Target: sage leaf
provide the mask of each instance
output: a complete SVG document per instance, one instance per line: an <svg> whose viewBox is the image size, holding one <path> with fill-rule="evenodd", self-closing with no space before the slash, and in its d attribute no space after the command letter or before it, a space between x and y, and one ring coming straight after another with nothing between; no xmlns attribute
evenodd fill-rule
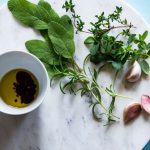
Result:
<svg viewBox="0 0 150 150"><path fill-rule="evenodd" d="M150 71L150 67L148 63L146 62L148 61L142 60L140 63L141 68L143 72L147 75L149 75Z"/></svg>
<svg viewBox="0 0 150 150"><path fill-rule="evenodd" d="M48 35L48 30L40 30L40 33L45 40L45 41L49 42L50 39Z"/></svg>
<svg viewBox="0 0 150 150"><path fill-rule="evenodd" d="M74 37L74 30L72 22L69 16L65 15L64 15L60 18L59 22L68 32L69 30L68 35L69 33L72 38Z"/></svg>
<svg viewBox="0 0 150 150"><path fill-rule="evenodd" d="M8 3L8 7L9 9L12 13L15 18L20 21L24 24L31 27L39 30L48 29L48 24L51 20L51 16L46 9L42 7L29 2L30 1L24 0L9 0Z"/></svg>
<svg viewBox="0 0 150 150"><path fill-rule="evenodd" d="M44 65L48 73L49 77L52 77L57 74L61 72L59 72L59 68L58 65L56 70L55 67L52 65L50 65L44 62L42 62Z"/></svg>
<svg viewBox="0 0 150 150"><path fill-rule="evenodd" d="M53 47L49 45L45 42L40 40L29 40L31 41L27 41L25 44L25 45L29 52L33 54L37 57L42 61L50 65L59 65L59 56L54 52Z"/></svg>
<svg viewBox="0 0 150 150"><path fill-rule="evenodd" d="M58 21L60 20L60 18L58 14L54 11L49 3L43 0L40 0L38 4L38 5L42 7L46 10L49 15L51 19L51 20Z"/></svg>
<svg viewBox="0 0 150 150"><path fill-rule="evenodd" d="M75 50L75 47L73 38L70 30L65 29L64 26L63 26L59 23L52 21L51 22L49 25L48 34L53 45L54 49L55 52L59 55L65 58L72 58L74 54Z"/></svg>

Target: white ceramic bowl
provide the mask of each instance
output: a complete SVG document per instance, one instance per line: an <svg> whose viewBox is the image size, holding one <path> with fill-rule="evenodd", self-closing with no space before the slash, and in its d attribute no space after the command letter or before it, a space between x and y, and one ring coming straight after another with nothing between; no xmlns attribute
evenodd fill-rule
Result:
<svg viewBox="0 0 150 150"><path fill-rule="evenodd" d="M7 105L0 97L0 111L7 114L16 115L24 114L32 111L38 107L42 102L45 96L48 89L49 83L49 78L46 70L44 66L37 57L33 56L33 55L26 52L16 51L10 51L12 52L7 52L3 54L0 55L0 79L9 71L15 69L25 69L33 73L37 79L39 83L39 92L37 98L29 105L23 108L18 108ZM9 95L9 90L8 93Z"/></svg>

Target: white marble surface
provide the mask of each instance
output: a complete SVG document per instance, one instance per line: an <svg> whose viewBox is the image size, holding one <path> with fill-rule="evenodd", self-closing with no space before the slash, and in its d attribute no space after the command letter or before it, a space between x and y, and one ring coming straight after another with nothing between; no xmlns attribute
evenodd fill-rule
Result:
<svg viewBox="0 0 150 150"><path fill-rule="evenodd" d="M88 98L85 97L81 99L80 95L72 96L68 94L64 95L60 92L58 85L56 85L49 89L49 93L41 106L36 110L26 115L18 116L11 116L0 113L0 150L141 150L142 148L150 138L150 116L145 115L144 113L136 120L127 126L123 126L122 115L122 111L126 104L130 102L129 100L119 99L116 102L116 113L121 118L119 123L105 128L103 123L99 123L93 120L89 107ZM13 50L25 50L24 42L30 39L40 38L40 36L31 29L23 26L14 19L5 6L0 11L0 53ZM89 26L88 22L94 19L94 15L104 10L107 13L115 8L116 5L123 6L124 11L123 16L126 16L137 28L134 32L140 33L146 30L150 30L144 21L135 11L119 0L81 0L83 1L74 0L77 6L77 10L82 17L87 23L87 27ZM138 101L140 98L141 94L149 94L150 90L149 86L150 82L149 78L143 78L137 84L125 86L122 82L123 71L119 78L117 87L120 92L133 97ZM81 64L88 51L82 43L87 35L81 34L75 37L76 45L76 55L78 59L78 63ZM64 10L61 9L64 0L49 0L54 8L54 9L58 11L60 15L64 14ZM106 71L99 80L103 85L107 85L111 78L111 76ZM104 98L108 101L110 99ZM33 1L37 3L37 0Z"/></svg>

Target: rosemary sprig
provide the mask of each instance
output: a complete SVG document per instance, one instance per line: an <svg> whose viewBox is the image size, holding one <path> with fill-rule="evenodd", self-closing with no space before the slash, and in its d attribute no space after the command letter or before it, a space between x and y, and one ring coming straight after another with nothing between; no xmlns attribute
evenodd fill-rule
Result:
<svg viewBox="0 0 150 150"><path fill-rule="evenodd" d="M108 123L119 119L119 117L116 117L113 112L115 102L115 98L118 97L123 97L124 99L124 96L118 94L113 90L112 85L108 88L105 89L99 86L98 82L97 84L97 79L99 72L100 74L100 69L96 70L95 68L92 72L90 68L89 67L90 75L85 71L85 65L84 67L83 66L84 70L79 67L74 60L71 61L73 62L67 69L63 68L61 72L55 65L54 69L58 72L51 78L51 86L53 81L53 80L57 78L62 78L62 81L60 81L60 88L63 94L65 94L67 90L68 91L71 93L75 94L80 91L81 95L81 96L88 95L92 98L92 102L91 104L93 117L98 121L101 121L105 116L108 120ZM106 107L104 101L101 97L101 93L103 93L107 94L112 97L112 101L110 104L109 108ZM95 110L96 108L97 107L101 108L101 114L97 114ZM87 64L86 63L88 57L85 58L85 63L83 64ZM64 80L65 78L65 82Z"/></svg>

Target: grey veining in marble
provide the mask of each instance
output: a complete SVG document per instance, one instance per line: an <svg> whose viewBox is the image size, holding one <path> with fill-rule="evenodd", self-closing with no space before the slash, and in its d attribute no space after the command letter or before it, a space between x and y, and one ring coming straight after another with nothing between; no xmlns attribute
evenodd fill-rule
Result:
<svg viewBox="0 0 150 150"><path fill-rule="evenodd" d="M19 116L11 116L0 113L0 150L140 150L150 138L150 117L144 114L127 126L124 126L122 119L122 113L124 106L131 101L118 98L116 102L116 114L118 114L120 118L120 122L109 127L104 127L103 123L99 123L93 120L87 97L81 98L80 95L72 96L68 94L64 95L60 92L58 85L56 85L49 89L49 92L42 105L35 111L25 115ZM6 7L0 8L0 53L13 50L19 50L26 51L24 44L28 39L42 38L30 28L23 26L14 19ZM94 20L94 16L103 10L107 13L114 10L116 5L123 6L124 11L123 16L129 19L137 27L133 32L141 33L145 30L150 30L144 21L135 11L119 0L81 0L83 1L74 0L77 6L76 10L86 22L86 28L89 28L89 23L87 22ZM140 99L141 94L150 94L150 89L149 87L150 83L149 77L145 79L143 77L141 81L133 85L126 87L122 83L123 71L119 78L117 86L119 92L135 98L136 100ZM75 37L76 45L76 56L79 64L81 65L85 56L88 52L82 41L88 36L84 34L80 34ZM65 13L61 8L64 0L48 0L59 13L61 15ZM103 86L107 85L111 79L111 75L106 72L100 77L104 80L99 79L99 82L102 82Z"/></svg>

